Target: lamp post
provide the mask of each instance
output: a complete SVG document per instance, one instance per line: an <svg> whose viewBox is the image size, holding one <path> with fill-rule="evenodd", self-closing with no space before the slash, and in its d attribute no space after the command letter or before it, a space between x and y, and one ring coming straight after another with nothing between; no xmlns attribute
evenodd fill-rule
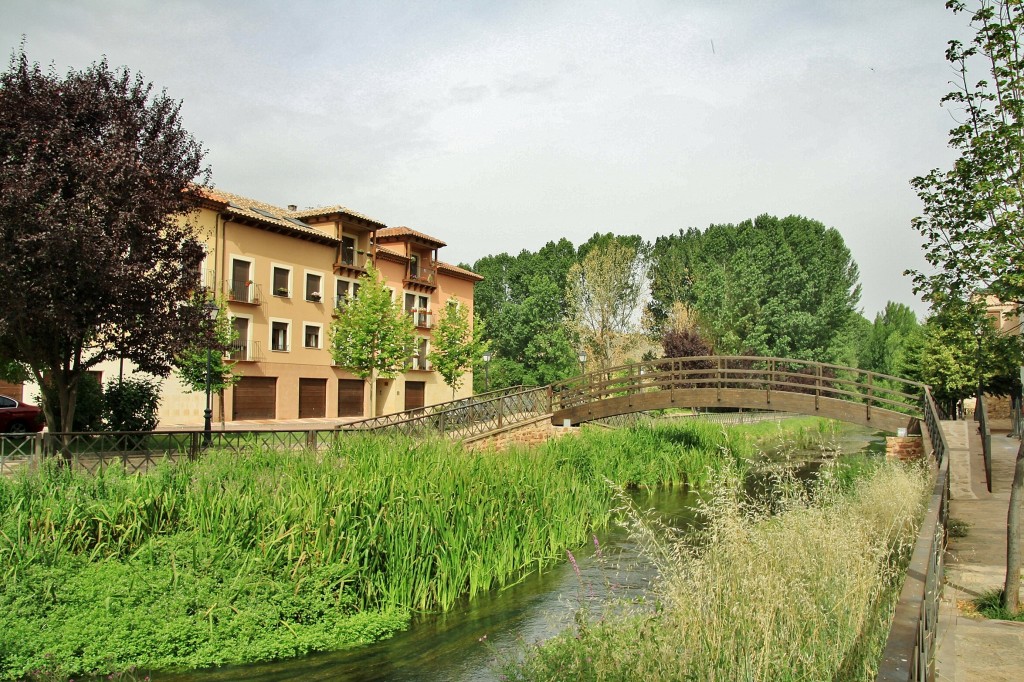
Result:
<svg viewBox="0 0 1024 682"><path fill-rule="evenodd" d="M983 330L979 323L979 327L975 330L977 349L976 364L977 384L975 410L974 416L977 420L981 406L983 386L982 361L982 340Z"/></svg>
<svg viewBox="0 0 1024 682"><path fill-rule="evenodd" d="M583 350L578 353L578 360L581 366L581 373L584 374L586 373L586 369L587 355Z"/></svg>
<svg viewBox="0 0 1024 682"><path fill-rule="evenodd" d="M204 426L203 447L209 447L212 443L212 402L211 398L212 344L212 339L209 339L207 345L206 372L206 383L205 387L206 399L204 414ZM212 301L208 301L203 307L204 312L208 320L215 324L219 311L219 306Z"/></svg>
<svg viewBox="0 0 1024 682"><path fill-rule="evenodd" d="M485 364L485 392L489 391L489 363L493 357L493 353L491 351L487 351L482 354L482 358Z"/></svg>

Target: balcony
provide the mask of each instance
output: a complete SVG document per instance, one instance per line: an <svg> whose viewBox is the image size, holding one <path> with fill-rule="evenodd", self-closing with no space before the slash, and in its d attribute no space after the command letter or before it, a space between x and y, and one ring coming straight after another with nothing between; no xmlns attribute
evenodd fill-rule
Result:
<svg viewBox="0 0 1024 682"><path fill-rule="evenodd" d="M227 356L230 360L238 362L254 362L263 360L263 357L259 341L250 341L248 342L236 342L231 344L228 351Z"/></svg>
<svg viewBox="0 0 1024 682"><path fill-rule="evenodd" d="M335 265L335 272L339 274L357 277L365 272L366 266L370 259L370 253L350 247L343 246L341 250L339 261Z"/></svg>
<svg viewBox="0 0 1024 682"><path fill-rule="evenodd" d="M228 302L256 305L261 305L262 301L262 289L260 285L255 283L250 280L244 281L230 281L225 283L225 289Z"/></svg>
<svg viewBox="0 0 1024 682"><path fill-rule="evenodd" d="M423 329L428 329L432 328L432 313L428 310L411 309L409 313L413 320L416 327Z"/></svg>

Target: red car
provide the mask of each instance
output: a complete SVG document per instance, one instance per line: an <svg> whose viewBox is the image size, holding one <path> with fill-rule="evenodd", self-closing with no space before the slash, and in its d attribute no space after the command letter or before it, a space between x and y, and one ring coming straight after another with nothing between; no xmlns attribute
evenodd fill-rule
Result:
<svg viewBox="0 0 1024 682"><path fill-rule="evenodd" d="M41 408L30 404L22 403L7 396L0 395L0 433L24 433L41 431L45 423L44 417Z"/></svg>

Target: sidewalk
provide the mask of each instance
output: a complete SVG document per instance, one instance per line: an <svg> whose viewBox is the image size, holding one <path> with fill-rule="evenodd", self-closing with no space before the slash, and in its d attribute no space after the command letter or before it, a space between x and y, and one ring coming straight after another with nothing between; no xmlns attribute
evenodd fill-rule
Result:
<svg viewBox="0 0 1024 682"><path fill-rule="evenodd" d="M968 525L966 537L950 537L946 554L946 579L939 616L936 680L945 682L1016 681L1024 679L1024 623L985 620L971 613L971 601L985 592L1002 589L1005 578L1006 554L1006 521L1014 464L1020 440L1007 437L1008 424L995 421L992 436L993 462L993 493L987 491L981 442L975 422L963 422L962 434L957 423L955 437L968 447L950 453L951 488L950 519ZM968 461L955 461L958 456Z"/></svg>

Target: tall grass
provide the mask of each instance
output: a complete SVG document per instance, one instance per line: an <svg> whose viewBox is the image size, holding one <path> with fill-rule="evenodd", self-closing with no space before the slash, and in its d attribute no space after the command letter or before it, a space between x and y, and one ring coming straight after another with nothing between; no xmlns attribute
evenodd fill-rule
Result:
<svg viewBox="0 0 1024 682"><path fill-rule="evenodd" d="M624 486L702 483L712 470L741 463L743 452L754 452L745 439L715 426L689 424L622 431L586 430L579 437L556 440L534 451L468 453L450 442L352 437L324 455L255 447L244 455L211 451L199 461L160 465L151 475L129 476L110 469L94 477L49 465L0 484L0 677L13 678L43 668L73 674L142 668L190 667L281 658L383 638L406 624L412 610L447 610L460 601L562 559L566 548L583 543L592 531L607 524L615 504L608 480Z"/></svg>
<svg viewBox="0 0 1024 682"><path fill-rule="evenodd" d="M718 484L704 502L709 525L696 543L684 543L666 536L651 520L632 513L631 530L658 565L661 573L656 610L624 604L616 617L593 621L581 616L576 629L527 652L525 660L509 662L504 673L512 680L802 680L872 680L901 577L901 567L908 556L927 490L927 477L921 470L886 464L875 468L848 491L829 477L809 494L787 481L782 487L783 510L775 514L749 505L738 496L736 480Z"/></svg>

